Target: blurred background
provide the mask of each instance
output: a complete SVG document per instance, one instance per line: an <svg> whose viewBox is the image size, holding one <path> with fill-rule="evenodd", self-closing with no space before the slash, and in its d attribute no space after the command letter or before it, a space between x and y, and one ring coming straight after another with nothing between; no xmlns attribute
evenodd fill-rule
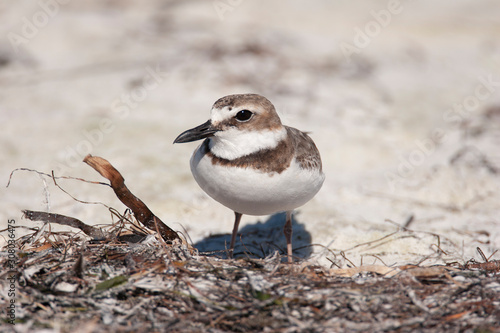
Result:
<svg viewBox="0 0 500 333"><path fill-rule="evenodd" d="M96 172L80 161L89 153L108 159L125 177L127 186L168 225L187 234L191 241L208 250L219 248L227 238L211 240L211 236L232 231L233 213L203 194L189 172L189 159L197 144L172 145L178 133L208 120L211 104L224 95L249 92L262 94L273 102L285 124L310 132L322 155L326 181L318 196L296 212L294 248L306 247L296 254L326 264L346 265L345 256L355 265L382 262L388 264L425 261L431 263L480 259L475 248L480 247L487 256L500 247L499 195L500 179L500 3L496 1L307 1L246 1L242 0L190 1L71 1L65 0L13 1L0 1L0 181L0 228L4 229L11 218L19 225L42 226L23 219L21 209L41 210L73 216L89 224L110 223L111 217L105 206L80 204L56 188L50 179L24 170L14 173L7 188L10 172L17 168L29 168L48 173L104 181ZM251 228L241 234L245 243L284 245L280 216L266 217L243 216L242 227ZM60 180L60 185L79 200L106 203L121 211L125 209L109 188L70 180Z"/></svg>

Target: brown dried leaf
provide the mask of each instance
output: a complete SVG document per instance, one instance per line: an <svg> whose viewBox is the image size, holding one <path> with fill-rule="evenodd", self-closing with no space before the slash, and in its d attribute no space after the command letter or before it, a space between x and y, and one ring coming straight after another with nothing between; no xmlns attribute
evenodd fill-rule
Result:
<svg viewBox="0 0 500 333"><path fill-rule="evenodd" d="M109 180L114 191L120 201L132 210L137 220L146 227L152 230L158 230L159 233L165 241L170 242L177 239L181 240L177 233L165 224L157 217L150 210L141 200L131 193L124 183L124 179L120 173L106 160L97 156L93 156L89 154L85 157L83 161Z"/></svg>

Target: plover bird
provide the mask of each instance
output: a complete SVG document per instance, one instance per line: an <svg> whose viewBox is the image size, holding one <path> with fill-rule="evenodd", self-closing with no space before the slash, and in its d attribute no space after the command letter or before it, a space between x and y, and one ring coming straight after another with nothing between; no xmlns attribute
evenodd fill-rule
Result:
<svg viewBox="0 0 500 333"><path fill-rule="evenodd" d="M267 215L286 211L286 222L284 226L284 233L286 238L288 261L292 263L292 211L312 199L322 186L325 177L322 171L322 164L319 152L311 138L305 133L297 129L283 125L272 103L264 97L256 94L238 94L223 97L216 101L211 110L210 120L182 133L175 139L174 143L184 143L204 139L203 143L194 151L190 161L191 172L199 185L209 196L235 212L235 219L230 246L230 257L233 252L239 224L243 214L252 215Z"/></svg>

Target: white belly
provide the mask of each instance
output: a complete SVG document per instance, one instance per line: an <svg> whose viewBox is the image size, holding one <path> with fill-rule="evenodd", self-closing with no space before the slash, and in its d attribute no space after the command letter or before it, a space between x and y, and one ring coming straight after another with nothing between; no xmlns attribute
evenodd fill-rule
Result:
<svg viewBox="0 0 500 333"><path fill-rule="evenodd" d="M190 165L194 177L198 184L207 194L220 203L236 212L249 215L267 215L282 211L290 211L308 202L320 189L324 180L324 174L318 170L301 169L296 161L292 160L290 167L281 173L267 174L251 168L231 167L213 164L209 156L203 154L200 146L192 156Z"/></svg>

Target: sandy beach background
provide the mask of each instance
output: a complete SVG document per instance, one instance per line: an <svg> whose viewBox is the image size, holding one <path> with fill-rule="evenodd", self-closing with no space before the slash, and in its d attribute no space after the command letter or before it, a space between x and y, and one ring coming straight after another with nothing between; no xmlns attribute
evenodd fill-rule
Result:
<svg viewBox="0 0 500 333"><path fill-rule="evenodd" d="M182 231L203 251L222 249L233 226L233 213L202 193L189 172L189 158L197 144L172 145L178 133L207 121L212 103L226 94L253 92L264 95L274 103L284 123L311 133L322 155L326 181L316 198L296 211L294 242L297 256L326 265L428 263L481 260L475 248L480 247L487 257L500 247L500 26L498 1L371 1L367 2L281 1L70 1L44 0L40 1L0 1L0 162L0 228L5 228L9 219L20 225L38 225L23 219L21 209L41 210L73 216L89 224L110 223L111 217L105 206L80 204L54 186L51 180L27 171L15 172L7 188L11 170L23 168L99 181L105 180L80 160L89 153L107 158L125 177L127 186L173 229ZM252 252L267 253L285 245L282 233L283 215L270 217L243 216L241 228L242 240ZM105 203L121 211L125 209L108 187L61 179L60 185L79 200Z"/></svg>

